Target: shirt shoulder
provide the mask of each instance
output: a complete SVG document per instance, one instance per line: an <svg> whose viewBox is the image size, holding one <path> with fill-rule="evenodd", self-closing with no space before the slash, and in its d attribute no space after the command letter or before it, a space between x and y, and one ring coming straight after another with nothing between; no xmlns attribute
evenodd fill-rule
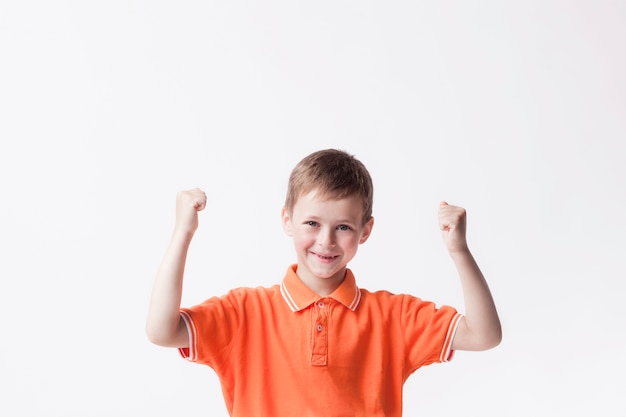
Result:
<svg viewBox="0 0 626 417"><path fill-rule="evenodd" d="M278 284L270 287L239 287L231 289L225 294L208 298L199 304L190 308L191 310L199 308L203 306L218 305L224 308L250 308L255 306L261 308L264 306L270 306L280 299L276 298L280 295L280 290Z"/></svg>
<svg viewBox="0 0 626 417"><path fill-rule="evenodd" d="M434 306L435 303L410 294L402 293L396 293L386 290L381 290L371 291L362 288L360 288L362 301L366 306L371 307L379 306L389 308L412 308L428 306Z"/></svg>

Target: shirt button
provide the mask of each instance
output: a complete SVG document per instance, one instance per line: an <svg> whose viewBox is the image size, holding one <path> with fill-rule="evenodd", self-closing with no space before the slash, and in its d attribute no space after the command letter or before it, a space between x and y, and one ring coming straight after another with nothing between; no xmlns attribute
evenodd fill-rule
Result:
<svg viewBox="0 0 626 417"><path fill-rule="evenodd" d="M318 307L321 308L323 308L325 305L323 301L319 301L318 303Z"/></svg>
<svg viewBox="0 0 626 417"><path fill-rule="evenodd" d="M316 328L318 332L321 332L323 330L323 326L320 324L318 324Z"/></svg>

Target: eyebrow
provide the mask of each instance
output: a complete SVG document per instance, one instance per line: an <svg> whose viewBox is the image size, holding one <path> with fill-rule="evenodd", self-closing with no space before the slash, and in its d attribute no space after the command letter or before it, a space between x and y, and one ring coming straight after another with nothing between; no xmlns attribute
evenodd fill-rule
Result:
<svg viewBox="0 0 626 417"><path fill-rule="evenodd" d="M350 224L354 224L358 223L358 219L354 219L354 220L344 218L339 220L333 221L333 223L343 224L345 223ZM322 218L318 216L312 215L306 215L302 217L307 220L313 220L317 221L322 220Z"/></svg>

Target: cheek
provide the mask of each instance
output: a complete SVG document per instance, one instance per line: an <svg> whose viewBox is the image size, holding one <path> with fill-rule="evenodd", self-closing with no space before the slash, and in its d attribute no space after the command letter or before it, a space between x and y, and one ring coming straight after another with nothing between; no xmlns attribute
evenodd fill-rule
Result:
<svg viewBox="0 0 626 417"><path fill-rule="evenodd" d="M295 245L299 247L305 246L309 246L313 242L315 241L315 234L308 230L295 230L292 236Z"/></svg>
<svg viewBox="0 0 626 417"><path fill-rule="evenodd" d="M350 235L352 236L346 236L343 238L339 240L340 245L345 249L343 250L354 250L358 247L359 243L359 236L355 235Z"/></svg>

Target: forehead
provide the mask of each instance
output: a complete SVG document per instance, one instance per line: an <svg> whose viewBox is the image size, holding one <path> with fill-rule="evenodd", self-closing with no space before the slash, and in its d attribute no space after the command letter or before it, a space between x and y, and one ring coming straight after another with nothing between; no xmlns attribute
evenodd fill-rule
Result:
<svg viewBox="0 0 626 417"><path fill-rule="evenodd" d="M297 200L293 208L294 215L323 217L326 218L340 218L348 220L360 219L363 214L363 208L361 199L357 196L351 196L340 198L331 198L319 195L316 191L312 191L300 196Z"/></svg>

